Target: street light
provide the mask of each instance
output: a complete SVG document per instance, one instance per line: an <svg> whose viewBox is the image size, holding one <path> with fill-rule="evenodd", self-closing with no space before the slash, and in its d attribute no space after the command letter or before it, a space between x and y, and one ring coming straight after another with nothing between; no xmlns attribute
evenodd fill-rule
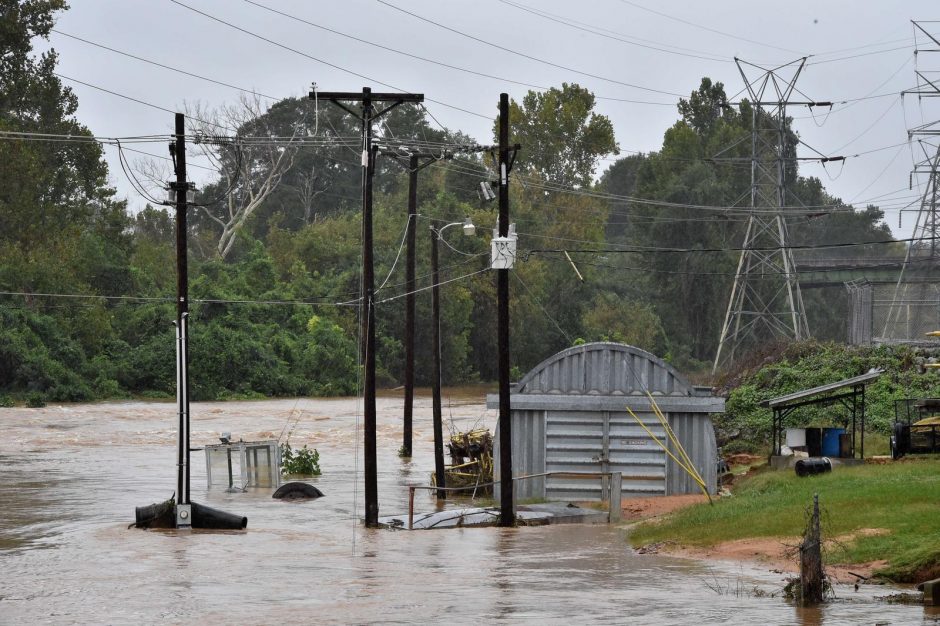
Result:
<svg viewBox="0 0 940 626"><path fill-rule="evenodd" d="M442 490L446 485L444 470L441 393L441 353L438 254L438 243L446 229L454 226L461 225L464 236L473 236L476 228L468 216L463 222L452 222L436 230L433 224L430 228L431 237L432 311L432 341L433 363L432 398L435 464L435 481L438 488L437 499L446 499L446 491Z"/></svg>

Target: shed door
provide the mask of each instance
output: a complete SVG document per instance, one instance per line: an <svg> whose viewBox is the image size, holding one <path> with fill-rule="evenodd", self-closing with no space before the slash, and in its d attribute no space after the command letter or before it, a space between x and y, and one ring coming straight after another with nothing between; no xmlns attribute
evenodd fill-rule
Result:
<svg viewBox="0 0 940 626"><path fill-rule="evenodd" d="M644 429L626 412L548 411L546 417L546 471L588 474L596 472L622 472L622 496L665 495L665 454ZM602 481L596 478L579 478L575 476L547 476L546 481L546 498L553 500L574 500L599 501L603 499ZM661 441L664 436L663 429L654 415L647 413L637 414Z"/></svg>

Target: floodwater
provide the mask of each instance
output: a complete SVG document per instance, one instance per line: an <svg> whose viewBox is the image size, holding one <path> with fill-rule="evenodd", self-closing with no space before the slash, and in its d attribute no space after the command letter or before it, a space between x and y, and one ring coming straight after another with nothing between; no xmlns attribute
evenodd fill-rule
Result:
<svg viewBox="0 0 940 626"><path fill-rule="evenodd" d="M251 489L241 494L206 488L204 453L193 452L192 500L248 517L247 532L145 531L129 528L136 507L167 499L175 487L175 403L128 402L0 409L3 434L0 447L0 624L64 623L405 623L482 622L660 624L704 623L779 624L903 624L940 622L940 615L922 607L890 605L875 599L900 590L886 587L838 588L839 599L821 609L800 609L777 597L756 597L755 591L779 592L783 576L756 567L634 554L621 527L575 525L512 529L485 528L411 532L365 529L361 525L360 403L355 398L193 404L192 445L215 443L221 431L247 441L288 435L295 448L307 444L319 450L323 475L312 481L327 495L312 502L273 501L270 489ZM415 459L398 459L402 403L400 391L378 399L378 445L380 516L407 511L407 484L425 484L433 467L430 397L418 397L415 410ZM479 424L492 427L496 415L484 410L482 389L452 390L445 398L445 420L461 430ZM416 510L433 511L431 495L418 491Z"/></svg>

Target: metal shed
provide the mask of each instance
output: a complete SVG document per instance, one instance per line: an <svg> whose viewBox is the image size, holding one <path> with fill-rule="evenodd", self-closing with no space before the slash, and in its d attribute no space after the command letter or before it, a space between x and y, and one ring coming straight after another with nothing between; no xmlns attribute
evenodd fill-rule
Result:
<svg viewBox="0 0 940 626"><path fill-rule="evenodd" d="M710 414L724 411L724 399L713 396L708 388L694 387L674 368L649 352L624 344L604 342L570 347L543 361L520 380L511 391L513 477L550 472L581 473L622 472L622 496L629 497L700 493L698 485L675 463L625 409L629 406L660 441L667 441L663 427L653 411L645 392L649 391L712 493L717 489L717 448ZM516 481L513 494L520 498L544 498L552 500L602 501L602 481L552 475ZM487 396L487 408L498 408L498 395ZM499 458L498 435L493 458ZM495 466L497 484L499 467Z"/></svg>

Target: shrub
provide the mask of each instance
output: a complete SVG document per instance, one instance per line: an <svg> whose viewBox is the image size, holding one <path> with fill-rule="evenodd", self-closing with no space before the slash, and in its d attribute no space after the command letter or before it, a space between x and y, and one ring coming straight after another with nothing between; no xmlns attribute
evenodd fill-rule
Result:
<svg viewBox="0 0 940 626"><path fill-rule="evenodd" d="M26 396L26 406L30 408L41 408L46 406L45 398L43 394L39 392L29 392Z"/></svg>
<svg viewBox="0 0 940 626"><path fill-rule="evenodd" d="M296 451L291 448L290 444L286 442L280 445L281 457L281 474L292 475L315 476L322 474L319 464L319 452L315 449L309 449L306 445Z"/></svg>

